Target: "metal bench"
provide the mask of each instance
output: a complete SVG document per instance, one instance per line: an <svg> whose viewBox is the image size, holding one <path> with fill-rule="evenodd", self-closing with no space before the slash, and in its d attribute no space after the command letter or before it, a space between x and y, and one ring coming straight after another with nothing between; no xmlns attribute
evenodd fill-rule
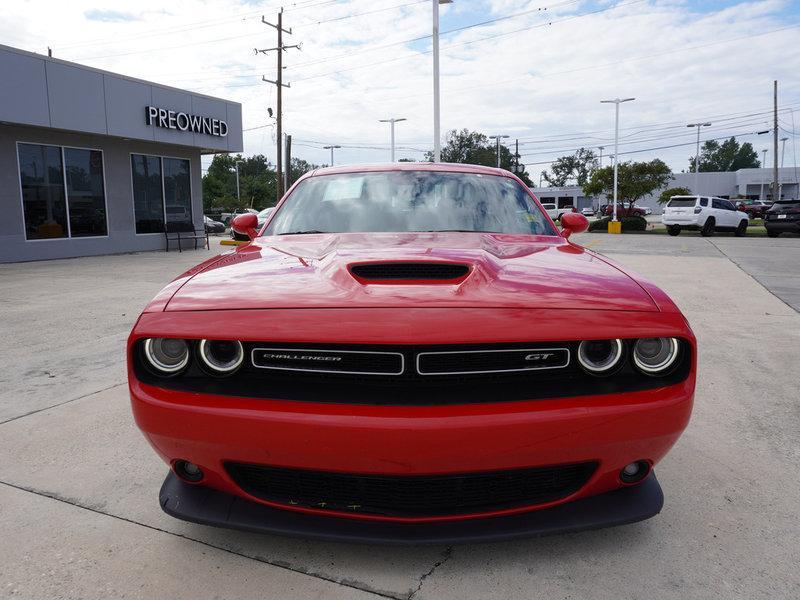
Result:
<svg viewBox="0 0 800 600"><path fill-rule="evenodd" d="M197 229L192 222L184 221L177 221L173 222L167 222L164 229L166 244L165 251L169 252L170 242L177 242L178 251L182 253L182 240L193 240L195 249L197 249L197 244L198 240L204 240L204 243L200 247L204 246L210 250L209 237L204 227Z"/></svg>

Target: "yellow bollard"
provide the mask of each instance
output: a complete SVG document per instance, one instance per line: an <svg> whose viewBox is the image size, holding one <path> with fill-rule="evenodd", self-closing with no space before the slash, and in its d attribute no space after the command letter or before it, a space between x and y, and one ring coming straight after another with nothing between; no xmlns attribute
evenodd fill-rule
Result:
<svg viewBox="0 0 800 600"><path fill-rule="evenodd" d="M622 225L621 221L609 221L608 226L608 234L621 234L622 230Z"/></svg>

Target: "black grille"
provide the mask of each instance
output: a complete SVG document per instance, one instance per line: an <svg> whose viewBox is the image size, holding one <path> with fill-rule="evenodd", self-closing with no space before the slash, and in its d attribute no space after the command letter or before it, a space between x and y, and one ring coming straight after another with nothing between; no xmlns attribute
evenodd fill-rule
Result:
<svg viewBox="0 0 800 600"><path fill-rule="evenodd" d="M369 280L454 280L464 277L469 271L469 267L465 264L421 262L417 263L411 262L398 263L379 263L354 265L350 267L351 273L360 279Z"/></svg>
<svg viewBox="0 0 800 600"><path fill-rule="evenodd" d="M417 355L417 372L423 375L448 375L494 373L563 368L569 366L570 354L568 348L530 348L528 349L481 350L446 352L422 352Z"/></svg>
<svg viewBox="0 0 800 600"><path fill-rule="evenodd" d="M251 355L253 367L282 371L293 371L365 375L401 375L404 370L404 354L397 352L383 352L340 350L303 349L279 347L262 348L258 347L252 350Z"/></svg>
<svg viewBox="0 0 800 600"><path fill-rule="evenodd" d="M257 498L282 504L355 513L416 517L478 513L546 503L566 497L580 489L588 480L596 469L596 462L583 463L515 470L471 473L452 475L395 476L350 474L293 469L238 463L227 463L226 468L231 477L244 491Z"/></svg>

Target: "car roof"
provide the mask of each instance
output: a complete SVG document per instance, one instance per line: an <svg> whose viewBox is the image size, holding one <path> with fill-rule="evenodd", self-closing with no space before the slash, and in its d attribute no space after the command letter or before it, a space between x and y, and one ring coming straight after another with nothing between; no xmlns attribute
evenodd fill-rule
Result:
<svg viewBox="0 0 800 600"><path fill-rule="evenodd" d="M327 167L314 170L307 176L313 176L367 172L398 171L423 171L469 173L513 177L511 173L503 169L478 165L454 163L405 162L399 163L358 164Z"/></svg>

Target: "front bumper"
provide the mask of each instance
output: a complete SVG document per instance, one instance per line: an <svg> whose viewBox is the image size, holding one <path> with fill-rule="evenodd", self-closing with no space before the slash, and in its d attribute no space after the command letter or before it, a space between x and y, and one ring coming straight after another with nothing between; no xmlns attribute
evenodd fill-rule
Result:
<svg viewBox="0 0 800 600"><path fill-rule="evenodd" d="M160 491L160 504L166 513L176 518L195 523L267 534L340 542L409 545L434 544L459 544L500 541L595 529L633 523L647 519L659 513L663 505L663 492L653 472L640 484L542 510L498 517L427 523L402 523L335 518L281 510L206 487L185 484L170 471Z"/></svg>

